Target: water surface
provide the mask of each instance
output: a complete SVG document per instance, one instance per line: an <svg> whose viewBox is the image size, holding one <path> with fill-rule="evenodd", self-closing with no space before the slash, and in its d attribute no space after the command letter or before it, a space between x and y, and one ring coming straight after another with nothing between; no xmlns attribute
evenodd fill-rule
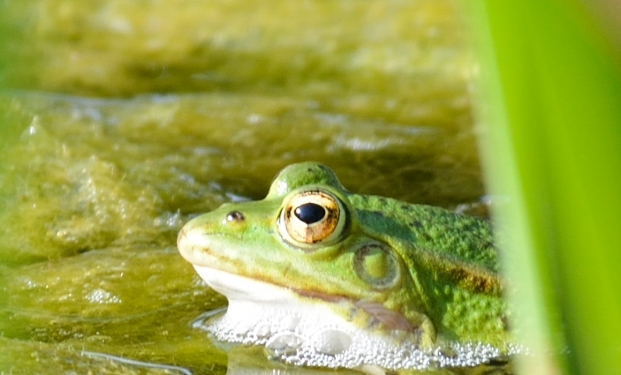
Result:
<svg viewBox="0 0 621 375"><path fill-rule="evenodd" d="M2 142L0 181L0 373L184 373L182 369L158 368L109 357L177 366L197 374L225 374L228 356L199 330L191 329L191 322L203 312L225 306L226 300L206 287L176 251L176 232L187 220L231 200L262 199L276 171L293 162L315 159L334 168L346 187L360 193L386 195L411 202L433 204L452 209L478 201L484 195L472 122L469 87L475 69L460 10L452 0L259 2L237 1L71 1L5 1L3 27L15 36L5 49L12 60L2 78L7 89L0 96ZM278 365L246 359L254 357L243 352L233 359L230 374Z"/></svg>

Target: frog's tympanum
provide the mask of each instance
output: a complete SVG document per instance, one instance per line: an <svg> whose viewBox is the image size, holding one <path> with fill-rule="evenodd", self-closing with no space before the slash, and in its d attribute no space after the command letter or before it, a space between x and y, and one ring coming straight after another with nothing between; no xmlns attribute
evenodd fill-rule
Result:
<svg viewBox="0 0 621 375"><path fill-rule="evenodd" d="M499 261L488 222L435 207L410 204L387 198L354 194L343 187L332 170L320 164L309 162L291 165L280 172L273 182L266 198L260 201L226 204L187 223L179 233L178 248L208 285L228 298L229 304L225 314L210 323L209 330L218 340L265 346L272 357L297 365L358 368L368 366L389 369L421 369L474 366L520 351L508 332L506 303L503 299L503 280L498 276Z"/></svg>

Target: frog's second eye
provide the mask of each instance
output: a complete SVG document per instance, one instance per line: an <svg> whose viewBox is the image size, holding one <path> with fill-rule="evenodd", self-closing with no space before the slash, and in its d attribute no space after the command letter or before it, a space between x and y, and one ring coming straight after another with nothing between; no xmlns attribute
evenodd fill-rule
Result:
<svg viewBox="0 0 621 375"><path fill-rule="evenodd" d="M318 243L322 243L331 242L339 239L344 229L346 218L342 203L335 197L327 192L316 190L309 190L297 193L288 199L279 217L279 229L283 238L294 245L304 247Z"/></svg>

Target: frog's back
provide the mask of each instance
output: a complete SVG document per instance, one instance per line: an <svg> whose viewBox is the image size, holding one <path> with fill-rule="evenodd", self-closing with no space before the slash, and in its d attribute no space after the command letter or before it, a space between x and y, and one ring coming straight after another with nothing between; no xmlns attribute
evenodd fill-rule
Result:
<svg viewBox="0 0 621 375"><path fill-rule="evenodd" d="M439 339L456 342L475 342L485 336L487 342L502 346L510 340L506 325L506 305L502 296L503 283L498 273L499 264L498 253L493 243L491 226L488 221L455 213L441 208L409 204L387 198L372 196L351 196L351 201L361 222L368 223L366 229L369 235L387 243L397 252L408 270L412 285L425 305L420 307L433 320Z"/></svg>
<svg viewBox="0 0 621 375"><path fill-rule="evenodd" d="M403 248L405 252L401 255L405 257L414 256L413 251L417 253L426 252L435 257L449 261L475 265L486 269L494 273L498 271L499 263L497 249L494 247L491 226L488 221L455 213L441 208L423 205L410 204L384 197L355 195L350 197L360 221L368 225L368 229L396 247Z"/></svg>

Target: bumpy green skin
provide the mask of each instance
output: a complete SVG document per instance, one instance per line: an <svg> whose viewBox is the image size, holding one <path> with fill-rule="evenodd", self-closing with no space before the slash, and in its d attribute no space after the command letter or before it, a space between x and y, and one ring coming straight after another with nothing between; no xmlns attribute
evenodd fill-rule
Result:
<svg viewBox="0 0 621 375"><path fill-rule="evenodd" d="M276 177L266 198L262 201L227 204L188 223L185 231L199 230L213 238L210 249L198 249L183 255L192 262L285 287L300 293L304 299L322 296L316 303L327 303L347 300L379 305L406 318L414 328L432 324L433 330L421 330L421 345L451 342L484 342L503 349L510 340L505 321L506 307L502 297L503 284L498 275L498 255L493 243L489 222L433 207L409 204L386 198L353 194L342 186L331 169L311 162L288 166ZM338 242L308 252L284 242L279 232L277 222L283 199L292 191L306 186L328 190L345 204L349 222L346 232ZM380 288L356 274L353 267L356 250L368 243L381 243L397 255L399 266L398 281L388 288ZM225 219L232 210L242 212L246 220L232 222ZM378 329L389 329L380 324Z"/></svg>

